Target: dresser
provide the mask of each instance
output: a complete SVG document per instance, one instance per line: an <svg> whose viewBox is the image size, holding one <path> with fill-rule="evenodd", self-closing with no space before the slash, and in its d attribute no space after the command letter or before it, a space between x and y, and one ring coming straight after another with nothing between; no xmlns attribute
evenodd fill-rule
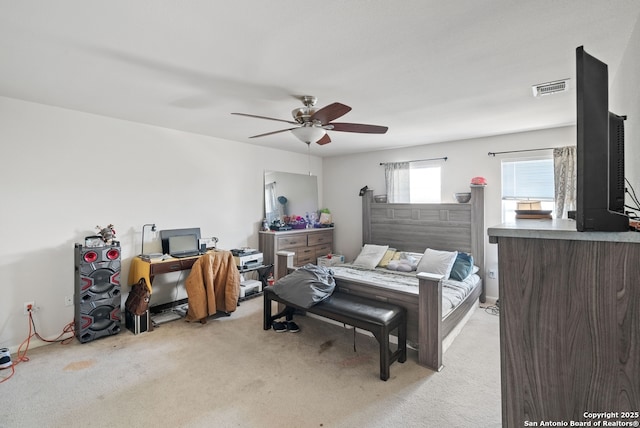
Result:
<svg viewBox="0 0 640 428"><path fill-rule="evenodd" d="M319 228L315 229L301 229L286 231L259 231L259 248L263 255L263 262L265 265L274 264L274 272L278 272L276 252L281 251L285 251L294 252L294 266L302 266L308 263L316 264L317 258L332 252L334 228Z"/></svg>
<svg viewBox="0 0 640 428"><path fill-rule="evenodd" d="M640 232L577 232L575 222L571 220L518 220L513 223L488 228L489 242L498 244L502 405L502 427L540 426L530 424L545 421L560 421L567 424L593 423L593 412L610 412L597 418L608 423L637 421L640 408Z"/></svg>

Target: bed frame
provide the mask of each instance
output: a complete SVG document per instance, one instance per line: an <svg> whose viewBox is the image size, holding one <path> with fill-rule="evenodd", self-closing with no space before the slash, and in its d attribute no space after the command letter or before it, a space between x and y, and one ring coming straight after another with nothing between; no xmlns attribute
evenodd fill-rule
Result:
<svg viewBox="0 0 640 428"><path fill-rule="evenodd" d="M426 247L446 251L464 251L473 255L475 265L479 267L478 275L484 279L484 247L485 242L484 219L484 186L470 185L471 199L469 203L412 204L406 203L373 203L373 190L367 190L362 200L362 239L364 244L388 245L399 250L423 253ZM485 291L482 285L480 300L485 303Z"/></svg>
<svg viewBox="0 0 640 428"><path fill-rule="evenodd" d="M440 276L423 273L418 274L419 282L418 293L410 293L378 286L361 281L336 278L336 287L343 292L390 302L407 308L407 340L418 349L418 363L437 371L442 369L442 354L449 335L454 336L471 312L477 307L477 301L485 302L484 279L484 186L471 186L471 203L410 204L404 203L378 203L373 201L373 192L368 189L362 199L363 233L363 244L387 245L400 251L423 252L427 247L447 251L463 251L473 254L474 264L479 267L480 284L454 309L443 320L442 313L442 287ZM283 257L279 265L285 269L282 274L286 274L286 266L292 266L292 253L280 252L278 257Z"/></svg>

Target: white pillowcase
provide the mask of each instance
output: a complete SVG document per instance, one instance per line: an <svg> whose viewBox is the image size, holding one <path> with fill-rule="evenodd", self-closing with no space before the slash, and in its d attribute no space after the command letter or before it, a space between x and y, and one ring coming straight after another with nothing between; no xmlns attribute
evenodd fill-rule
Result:
<svg viewBox="0 0 640 428"><path fill-rule="evenodd" d="M410 252L401 252L399 259L402 263L407 263L412 266L412 270L416 270L417 267L421 258L422 258L423 254Z"/></svg>
<svg viewBox="0 0 640 428"><path fill-rule="evenodd" d="M443 275L444 279L449 279L450 273L458 253L457 251L451 252L435 250L427 248L416 269L419 272L423 272Z"/></svg>
<svg viewBox="0 0 640 428"><path fill-rule="evenodd" d="M388 270L406 272L410 272L414 270L415 270L415 266L410 265L406 260L393 260L388 263L387 268Z"/></svg>
<svg viewBox="0 0 640 428"><path fill-rule="evenodd" d="M389 270L407 272L415 271L418 265L418 263L423 254L419 253L400 252L397 259L395 258L388 263L387 268Z"/></svg>
<svg viewBox="0 0 640 428"><path fill-rule="evenodd" d="M382 259L389 247L385 246L369 244L365 244L360 253L354 261L353 264L354 266L363 268L368 269L374 269Z"/></svg>

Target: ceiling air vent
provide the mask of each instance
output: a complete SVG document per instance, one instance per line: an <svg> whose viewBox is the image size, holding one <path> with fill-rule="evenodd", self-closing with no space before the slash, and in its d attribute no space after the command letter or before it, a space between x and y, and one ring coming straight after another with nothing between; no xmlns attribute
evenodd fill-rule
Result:
<svg viewBox="0 0 640 428"><path fill-rule="evenodd" d="M532 86L533 96L538 97L551 94L568 91L569 87L569 79L565 79L556 81L538 84Z"/></svg>

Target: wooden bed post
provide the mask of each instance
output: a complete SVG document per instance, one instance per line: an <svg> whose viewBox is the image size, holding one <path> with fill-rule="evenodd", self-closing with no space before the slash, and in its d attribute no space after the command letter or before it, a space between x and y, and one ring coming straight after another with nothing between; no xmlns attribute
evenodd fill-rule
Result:
<svg viewBox="0 0 640 428"><path fill-rule="evenodd" d="M362 233L363 245L371 242L371 206L373 198L373 189L368 189L362 197Z"/></svg>
<svg viewBox="0 0 640 428"><path fill-rule="evenodd" d="M418 363L431 369L437 371L441 371L443 367L442 362L443 347L442 338L442 286L441 281L444 276L421 272L417 274L419 280L418 323L418 333L419 339L418 348Z"/></svg>
<svg viewBox="0 0 640 428"><path fill-rule="evenodd" d="M484 279L485 268L484 253L485 240L484 217L484 185L471 185L471 228L471 238L472 252L475 262L474 264L480 268L478 274L483 280L482 290L479 299L483 304L486 299L486 293Z"/></svg>
<svg viewBox="0 0 640 428"><path fill-rule="evenodd" d="M285 276L289 273L289 269L293 267L293 258L296 252L283 251L279 251L275 254L278 259L277 270L277 274L276 278L281 278Z"/></svg>

